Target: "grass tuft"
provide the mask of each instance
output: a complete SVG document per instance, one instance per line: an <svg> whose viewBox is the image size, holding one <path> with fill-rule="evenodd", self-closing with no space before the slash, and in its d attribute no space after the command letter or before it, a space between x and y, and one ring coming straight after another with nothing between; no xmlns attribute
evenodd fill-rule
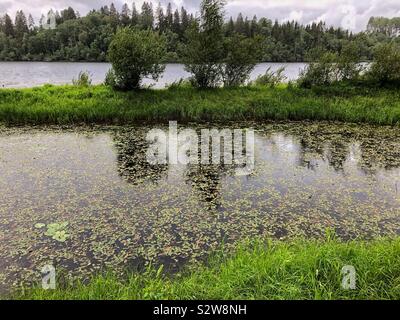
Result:
<svg viewBox="0 0 400 320"><path fill-rule="evenodd" d="M242 244L230 256L222 252L213 255L207 265L194 267L172 277L163 274L162 269L149 268L144 273L132 273L126 277L120 277L110 274L96 276L87 284L77 283L52 291L47 291L40 289L29 289L19 293L16 298L23 299L173 299L325 299L400 299L400 239L390 240L377 240L369 242L356 241L342 242L334 238L329 238L324 242L309 240L293 240L289 242L269 241L253 241ZM355 266L356 274L356 290L344 290L341 285L342 281L342 268L347 265Z"/></svg>

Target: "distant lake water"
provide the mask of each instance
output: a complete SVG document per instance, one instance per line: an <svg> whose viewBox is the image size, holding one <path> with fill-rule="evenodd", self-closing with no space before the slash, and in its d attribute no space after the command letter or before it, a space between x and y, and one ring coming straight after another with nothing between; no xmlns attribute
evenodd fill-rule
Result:
<svg viewBox="0 0 400 320"><path fill-rule="evenodd" d="M73 78L77 77L80 71L88 71L91 75L94 84L99 84L103 82L106 74L111 65L107 63L46 62L0 62L0 87L9 88L15 88L32 87L47 84L61 85L64 84L71 84ZM285 74L289 81L297 79L301 70L305 68L306 63L263 63L257 65L252 74L251 79L255 78L259 75L265 73L269 66L273 71L283 66L285 67ZM156 83L150 80L146 80L144 84L153 84L157 88L164 88L166 84L169 84L180 79L189 77L182 64L168 64L162 78Z"/></svg>

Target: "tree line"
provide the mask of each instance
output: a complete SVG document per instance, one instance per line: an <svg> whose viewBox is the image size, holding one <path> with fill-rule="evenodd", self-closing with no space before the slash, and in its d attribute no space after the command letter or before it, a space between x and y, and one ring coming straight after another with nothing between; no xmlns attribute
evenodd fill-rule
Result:
<svg viewBox="0 0 400 320"><path fill-rule="evenodd" d="M42 16L37 24L30 14L26 15L22 10L18 11L14 19L7 14L0 18L0 61L107 61L108 51L111 42L118 29L129 26L144 30L151 30L156 31L165 36L167 49L164 58L166 62L181 62L185 59L179 48L188 43L187 32L197 18L183 7L174 9L170 3L165 10L161 5L154 8L150 2L144 2L139 11L134 5L124 4L121 10L117 9L114 4L90 11L86 16L81 17L79 13L71 7L65 9L61 11L51 11L48 16ZM318 48L338 53L350 42L357 42L360 60L372 60L374 48L378 43L389 42L395 33L391 31L393 23L384 24L380 18L371 19L367 32L355 33L340 28L328 27L324 22L314 23L305 26L293 21L283 22L273 21L265 17L259 18L255 16L250 18L241 14L223 21L223 31L225 38L239 35L249 39L258 39L262 44L262 52L259 61L283 62L300 62L309 60L309 52ZM56 25L55 29L46 28L49 16L54 16ZM396 22L398 27L398 20L390 19Z"/></svg>

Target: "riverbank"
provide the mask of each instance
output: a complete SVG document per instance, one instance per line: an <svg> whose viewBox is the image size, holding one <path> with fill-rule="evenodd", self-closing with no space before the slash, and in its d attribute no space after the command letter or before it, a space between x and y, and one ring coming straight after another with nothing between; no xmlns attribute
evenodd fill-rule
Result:
<svg viewBox="0 0 400 320"><path fill-rule="evenodd" d="M94 123L121 124L140 122L163 122L174 120L182 122L211 121L218 122L252 120L256 121L269 120L319 120L364 123L384 125L398 125L400 121L400 95L399 90L359 88L334 88L307 90L284 85L277 88L256 87L226 88L208 90L180 87L161 90L143 90L136 92L116 92L104 86L81 87L73 86L48 86L26 89L0 89L0 122L11 125L28 124L90 124Z"/></svg>
<svg viewBox="0 0 400 320"><path fill-rule="evenodd" d="M144 273L131 274L123 279L110 274L93 278L88 284L77 283L46 291L39 289L27 290L16 297L20 299L325 299L400 299L400 239L390 240L379 240L368 242L357 241L343 242L328 237L326 241L320 242L309 240L294 240L290 242L258 241L240 245L230 256L223 255L222 250L211 258L208 265L193 268L172 277L163 276L161 269L150 269ZM346 290L342 288L342 270L343 266L353 266L356 271L356 290Z"/></svg>

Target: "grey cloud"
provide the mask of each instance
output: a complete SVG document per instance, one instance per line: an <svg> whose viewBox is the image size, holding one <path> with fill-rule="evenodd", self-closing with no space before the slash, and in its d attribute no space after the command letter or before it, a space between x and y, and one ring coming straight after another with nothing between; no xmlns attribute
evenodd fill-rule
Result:
<svg viewBox="0 0 400 320"><path fill-rule="evenodd" d="M3 1L1 2L0 3L0 13L4 13L8 11L8 9L12 6L12 2L10 1Z"/></svg>

